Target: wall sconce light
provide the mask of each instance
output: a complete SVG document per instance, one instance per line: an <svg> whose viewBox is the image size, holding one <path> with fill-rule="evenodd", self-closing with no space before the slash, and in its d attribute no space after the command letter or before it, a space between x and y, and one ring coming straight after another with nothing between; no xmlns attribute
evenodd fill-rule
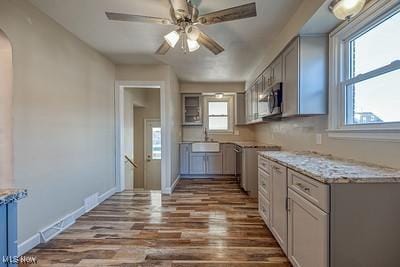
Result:
<svg viewBox="0 0 400 267"><path fill-rule="evenodd" d="M222 99L224 96L224 94L222 93L216 93L215 96L217 99Z"/></svg>

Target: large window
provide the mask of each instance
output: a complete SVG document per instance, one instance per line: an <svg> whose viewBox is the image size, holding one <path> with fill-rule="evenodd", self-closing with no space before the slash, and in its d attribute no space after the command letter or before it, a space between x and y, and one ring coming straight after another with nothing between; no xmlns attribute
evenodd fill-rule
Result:
<svg viewBox="0 0 400 267"><path fill-rule="evenodd" d="M232 132L232 123L233 125L232 118L232 97L224 97L219 99L215 97L210 96L206 98L206 103L207 111L206 109L207 119L207 129L211 132Z"/></svg>
<svg viewBox="0 0 400 267"><path fill-rule="evenodd" d="M331 35L331 51L334 67L331 71L331 75L336 78L331 85L331 107L330 126L332 131L348 131L355 130L360 131L389 130L400 129L400 34L396 34L400 28L400 7L393 1L389 1L384 4L377 0L362 14L346 25L341 27Z"/></svg>

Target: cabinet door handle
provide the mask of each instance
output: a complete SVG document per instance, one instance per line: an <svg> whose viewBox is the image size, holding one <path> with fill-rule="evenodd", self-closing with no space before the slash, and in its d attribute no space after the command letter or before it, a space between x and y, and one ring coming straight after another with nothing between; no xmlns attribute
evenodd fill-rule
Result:
<svg viewBox="0 0 400 267"><path fill-rule="evenodd" d="M308 193L310 192L310 188L305 186L306 185L304 185L300 183L296 183L296 187L297 186L304 191Z"/></svg>
<svg viewBox="0 0 400 267"><path fill-rule="evenodd" d="M288 196L286 199L286 206L287 212L291 212L290 202L290 198Z"/></svg>
<svg viewBox="0 0 400 267"><path fill-rule="evenodd" d="M273 169L279 174L281 174L282 173L278 167L274 166L273 165Z"/></svg>

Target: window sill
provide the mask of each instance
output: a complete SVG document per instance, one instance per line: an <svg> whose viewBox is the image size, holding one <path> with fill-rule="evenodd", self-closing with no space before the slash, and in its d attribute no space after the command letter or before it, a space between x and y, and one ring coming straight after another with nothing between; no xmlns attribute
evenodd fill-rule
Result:
<svg viewBox="0 0 400 267"><path fill-rule="evenodd" d="M343 139L362 140L381 141L400 142L400 128L381 129L371 128L365 128L363 129L328 129L327 132L329 138Z"/></svg>

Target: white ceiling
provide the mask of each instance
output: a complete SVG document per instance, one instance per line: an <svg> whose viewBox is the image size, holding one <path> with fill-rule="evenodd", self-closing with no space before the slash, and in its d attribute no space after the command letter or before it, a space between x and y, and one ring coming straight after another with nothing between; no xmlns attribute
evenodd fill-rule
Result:
<svg viewBox="0 0 400 267"><path fill-rule="evenodd" d="M163 41L163 36L174 29L174 26L157 25L127 22L115 22L107 20L104 12L108 11L160 17L169 17L169 7L168 0L29 0L37 7L82 40L117 64L168 64L173 67L180 80L187 81L243 81L247 78L249 70L259 62L259 58L269 41L273 39L285 25L287 21L303 0L201 0L199 5L200 14L253 2L257 3L258 17L207 26L200 26L204 32L211 36L225 48L225 52L215 56L204 48L185 56L178 46L165 56L160 56L153 54Z"/></svg>

